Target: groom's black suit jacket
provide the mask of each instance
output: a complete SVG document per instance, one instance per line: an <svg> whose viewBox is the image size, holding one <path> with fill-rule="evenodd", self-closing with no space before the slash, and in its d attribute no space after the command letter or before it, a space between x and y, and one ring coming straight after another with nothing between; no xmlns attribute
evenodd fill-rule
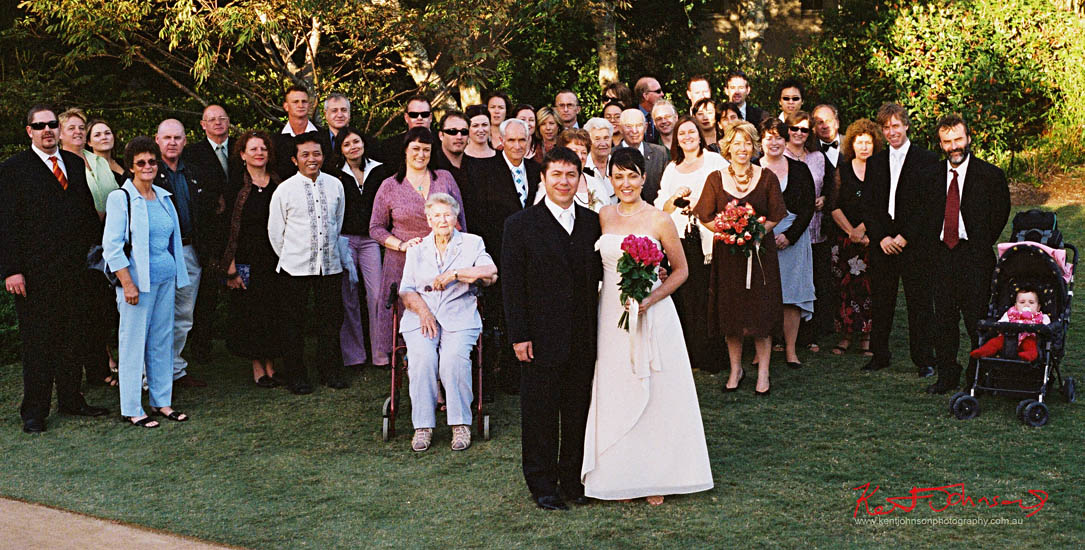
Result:
<svg viewBox="0 0 1085 550"><path fill-rule="evenodd" d="M535 364L552 365L564 363L575 353L584 353L594 357L596 347L598 288L602 275L601 259L594 246L601 232L598 214L576 205L574 229L570 236L554 217L543 201L510 216L505 222L500 265L505 316L509 343L532 342Z"/></svg>

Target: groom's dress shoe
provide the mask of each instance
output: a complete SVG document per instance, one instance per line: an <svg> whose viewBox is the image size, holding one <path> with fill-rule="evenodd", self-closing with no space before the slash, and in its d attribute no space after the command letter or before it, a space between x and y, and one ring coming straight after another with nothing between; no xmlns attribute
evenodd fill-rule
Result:
<svg viewBox="0 0 1085 550"><path fill-rule="evenodd" d="M563 511L568 510L568 508L564 501L558 495L545 495L534 498L538 507L547 510L558 510Z"/></svg>
<svg viewBox="0 0 1085 550"><path fill-rule="evenodd" d="M23 432L30 434L43 433L46 429L46 425L44 420L39 418L30 418L25 420L23 426Z"/></svg>

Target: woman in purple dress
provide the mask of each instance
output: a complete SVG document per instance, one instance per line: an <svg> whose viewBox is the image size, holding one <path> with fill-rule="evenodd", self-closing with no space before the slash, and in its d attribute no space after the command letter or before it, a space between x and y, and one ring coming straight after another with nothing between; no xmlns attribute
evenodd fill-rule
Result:
<svg viewBox="0 0 1085 550"><path fill-rule="evenodd" d="M382 272L379 304L386 304L390 294L390 284L400 282L408 248L416 245L431 231L425 216L424 205L431 193L447 193L462 204L461 193L452 175L444 170L432 170L428 168L433 144L433 134L427 128L412 128L404 136L404 162L394 176L383 181L376 195L370 221L369 236L386 248ZM393 326L392 311L381 306L378 310L376 341L372 342L374 363L387 363L392 350ZM467 229L462 209L458 216L458 230Z"/></svg>

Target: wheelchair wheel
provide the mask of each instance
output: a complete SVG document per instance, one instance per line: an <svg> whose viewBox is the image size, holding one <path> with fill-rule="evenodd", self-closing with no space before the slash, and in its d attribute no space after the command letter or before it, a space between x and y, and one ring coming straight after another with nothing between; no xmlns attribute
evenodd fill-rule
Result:
<svg viewBox="0 0 1085 550"><path fill-rule="evenodd" d="M484 440L489 441L490 439L490 415L484 415L483 420L483 431L482 435Z"/></svg>
<svg viewBox="0 0 1085 550"><path fill-rule="evenodd" d="M391 397L387 397L384 401L382 407L382 416L387 417L389 416L391 401Z"/></svg>
<svg viewBox="0 0 1085 550"><path fill-rule="evenodd" d="M955 414L955 409L956 403L959 399L968 395L968 393L964 392L957 392L950 397L949 404L949 411L951 414Z"/></svg>
<svg viewBox="0 0 1085 550"><path fill-rule="evenodd" d="M1073 377L1068 377L1063 382L1061 390L1064 397L1068 402L1072 403L1076 401L1076 383Z"/></svg>
<svg viewBox="0 0 1085 550"><path fill-rule="evenodd" d="M385 442L389 441L391 436L390 429L390 420L386 415L382 420L382 440Z"/></svg>
<svg viewBox="0 0 1085 550"><path fill-rule="evenodd" d="M1017 406L1015 413L1018 420L1024 421L1023 412L1027 406L1036 401L1030 398L1021 401Z"/></svg>
<svg viewBox="0 0 1085 550"><path fill-rule="evenodd" d="M1039 402L1034 402L1026 406L1023 412L1023 419L1024 423L1032 427L1040 427L1045 425L1049 419L1049 412L1046 404Z"/></svg>
<svg viewBox="0 0 1085 550"><path fill-rule="evenodd" d="M968 420L976 417L979 413L979 407L977 399L974 396L966 395L957 400L954 404L953 411L956 418L960 420Z"/></svg>

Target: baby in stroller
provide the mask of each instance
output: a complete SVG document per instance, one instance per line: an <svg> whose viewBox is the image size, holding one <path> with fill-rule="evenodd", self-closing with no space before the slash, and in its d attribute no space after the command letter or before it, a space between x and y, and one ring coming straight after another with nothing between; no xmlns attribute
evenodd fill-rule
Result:
<svg viewBox="0 0 1085 550"><path fill-rule="evenodd" d="M997 322L1006 322L1026 324L1050 324L1050 318L1040 310L1039 295L1038 291L1030 286L1023 286L1017 290L1015 303ZM1035 333L1023 333L1018 334L1017 356L1021 359L1028 362L1036 361L1039 351ZM998 355L1004 347L1004 335L998 334L970 353L970 357L974 358L991 357Z"/></svg>

